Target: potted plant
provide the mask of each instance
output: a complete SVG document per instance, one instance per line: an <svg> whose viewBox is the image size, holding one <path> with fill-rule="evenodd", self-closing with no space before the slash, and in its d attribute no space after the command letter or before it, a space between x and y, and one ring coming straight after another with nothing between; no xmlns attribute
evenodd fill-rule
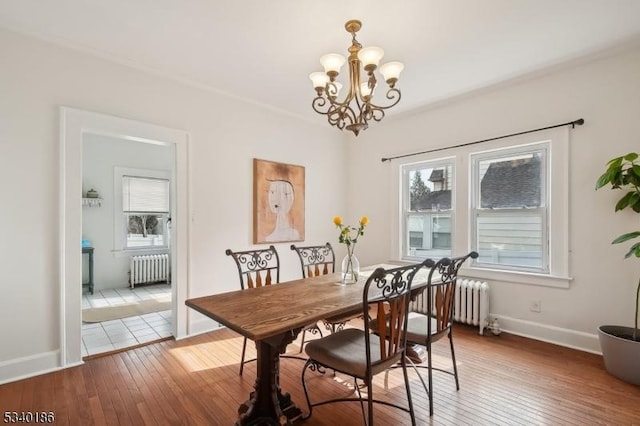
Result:
<svg viewBox="0 0 640 426"><path fill-rule="evenodd" d="M634 328L629 327L612 325L603 325L598 328L598 333L606 369L610 373L619 378L633 384L640 385L640 331L638 327L638 317L640 301L640 279L636 288L635 303ZM610 184L611 189L621 190L625 194L616 202L615 211L630 209L640 214L640 166L638 153L631 153L612 159L607 164L607 169L597 181L596 190ZM634 231L618 236L611 244L619 244L640 237L640 231ZM631 246L626 254L625 259L633 256L640 258L640 241Z"/></svg>

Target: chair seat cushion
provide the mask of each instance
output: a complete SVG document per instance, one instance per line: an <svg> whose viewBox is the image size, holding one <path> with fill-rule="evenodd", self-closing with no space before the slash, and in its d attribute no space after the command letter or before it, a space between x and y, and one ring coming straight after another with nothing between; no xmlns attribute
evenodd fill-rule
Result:
<svg viewBox="0 0 640 426"><path fill-rule="evenodd" d="M346 329L308 343L305 348L306 354L312 359L329 368L360 378L364 378L366 374L366 354L365 331L358 329ZM378 337L372 335L370 339L371 351L371 361L373 365L371 375L377 374L396 362L399 357L387 360L383 363L380 363L380 345Z"/></svg>
<svg viewBox="0 0 640 426"><path fill-rule="evenodd" d="M407 342L424 345L427 338L428 322L428 316L420 313L412 312L409 315L407 331ZM437 327L437 322L435 318L432 318L431 325L431 333L432 341L438 340L447 333L447 329L438 332Z"/></svg>

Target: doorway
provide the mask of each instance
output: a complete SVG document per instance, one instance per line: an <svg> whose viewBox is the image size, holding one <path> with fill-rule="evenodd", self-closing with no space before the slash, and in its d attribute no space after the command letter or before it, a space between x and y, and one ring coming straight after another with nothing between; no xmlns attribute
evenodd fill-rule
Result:
<svg viewBox="0 0 640 426"><path fill-rule="evenodd" d="M124 349L171 336L172 313L170 309L171 296L170 237L171 206L175 197L172 183L176 161L174 144L151 143L117 138L87 132L83 134L82 160L83 164L82 175L83 194L82 225L83 275L82 317L82 357Z"/></svg>
<svg viewBox="0 0 640 426"><path fill-rule="evenodd" d="M171 177L171 185L175 200L171 204L171 230L168 235L171 255L171 334L178 339L187 335L187 315L184 303L187 292L188 207L187 202L187 148L188 136L186 132L131 120L69 108L61 107L61 193L60 250L61 254L60 275L61 288L60 319L60 362L62 367L82 363L82 252L80 248L83 238L82 221L83 217L82 200L88 191L96 188L83 188L83 142L86 138L98 137L130 143L142 143L168 148L173 154ZM117 258L117 250L113 250L113 256Z"/></svg>

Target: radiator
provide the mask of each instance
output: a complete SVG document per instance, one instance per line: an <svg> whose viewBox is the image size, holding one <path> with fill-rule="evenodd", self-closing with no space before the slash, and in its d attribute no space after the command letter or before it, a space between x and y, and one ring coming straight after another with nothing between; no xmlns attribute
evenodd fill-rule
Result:
<svg viewBox="0 0 640 426"><path fill-rule="evenodd" d="M170 283L170 269L169 254L155 254L151 255L132 256L130 262L129 283L132 289L137 284L163 282Z"/></svg>
<svg viewBox="0 0 640 426"><path fill-rule="evenodd" d="M479 326L479 334L483 334L484 330L489 324L489 286L487 282L483 282L460 277L457 279L457 283L454 300L454 321L466 324L475 325ZM427 297L425 292L411 302L411 311L426 313Z"/></svg>
<svg viewBox="0 0 640 426"><path fill-rule="evenodd" d="M489 325L489 286L487 282L476 281L464 278L458 278L454 303L454 321L479 326L479 334L483 334L484 328Z"/></svg>

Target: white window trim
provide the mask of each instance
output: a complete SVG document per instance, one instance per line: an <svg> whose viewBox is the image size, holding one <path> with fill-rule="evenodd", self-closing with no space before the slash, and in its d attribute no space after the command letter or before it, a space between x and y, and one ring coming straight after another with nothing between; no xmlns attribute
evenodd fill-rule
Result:
<svg viewBox="0 0 640 426"><path fill-rule="evenodd" d="M133 176L145 178L165 179L171 181L171 172L166 170L156 170L131 168L116 166L114 168L114 218L113 247L112 253L115 257L128 256L132 253L141 254L149 254L161 252L167 252L168 247L131 248L126 248L126 237L123 210L123 203L122 178L125 176ZM171 195L170 198L170 205L173 203ZM170 182L170 192L172 187Z"/></svg>
<svg viewBox="0 0 640 426"><path fill-rule="evenodd" d="M452 247L453 255L461 255L471 250L470 206L471 186L470 155L474 153L551 140L548 155L549 174L548 178L550 183L548 196L549 206L548 218L549 234L549 274L544 274L521 271L510 271L466 266L461 273L466 277L498 281L508 283L563 288L568 288L572 280L569 267L570 246L569 231L569 178L570 132L567 126L532 133L464 147L452 149L446 153L454 154L455 181L454 199L452 205L455 212L455 221L452 217L453 240ZM392 229L396 229L391 242L391 258L398 261L408 260L403 258L404 231L403 202L404 179L402 174L404 166L427 161L442 160L449 157L444 157L439 153L426 154L395 162L390 170L394 190L395 206L391 213Z"/></svg>

